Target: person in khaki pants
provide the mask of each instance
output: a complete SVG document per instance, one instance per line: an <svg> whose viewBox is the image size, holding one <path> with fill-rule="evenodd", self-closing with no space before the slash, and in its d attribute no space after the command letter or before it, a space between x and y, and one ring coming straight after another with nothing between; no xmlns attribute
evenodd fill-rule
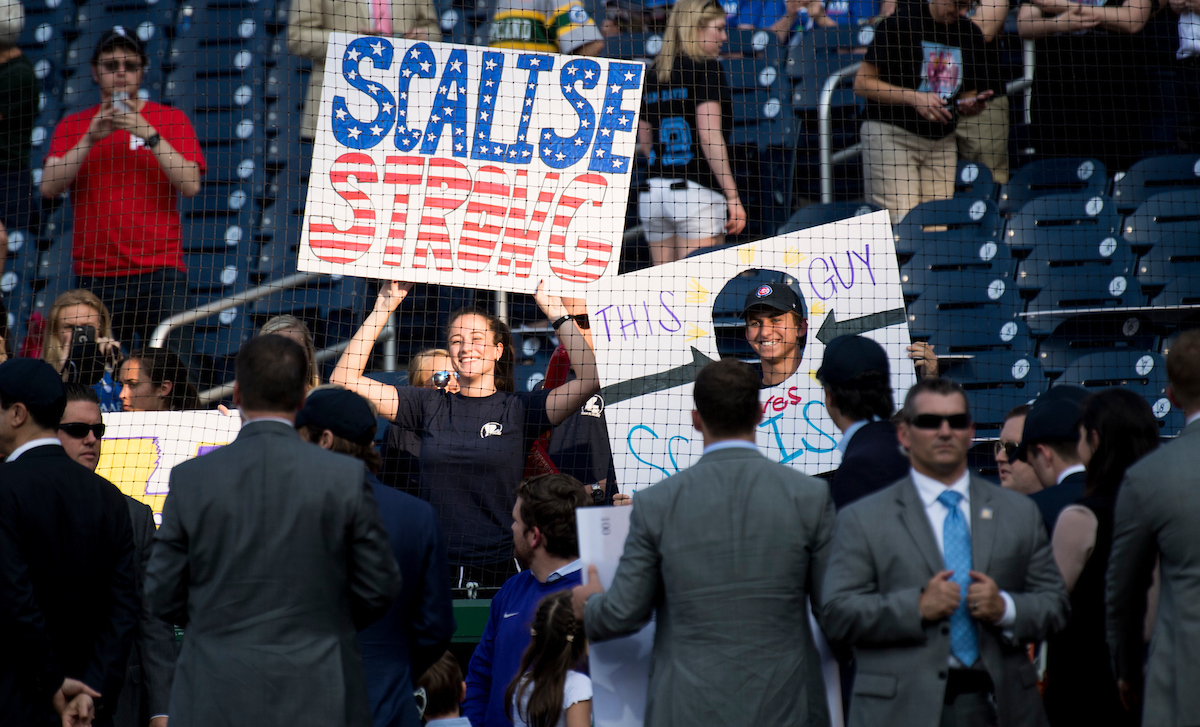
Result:
<svg viewBox="0 0 1200 727"><path fill-rule="evenodd" d="M958 158L967 161L982 163L990 169L996 183L1006 183L1009 177L1008 143L1010 103L1007 96L997 96L989 101L985 109L977 115L960 119L955 130ZM997 38L1002 31L1009 7L1006 0L984 0L968 16L982 33L986 44L986 61L992 71L998 69L1000 64Z"/></svg>
<svg viewBox="0 0 1200 727"><path fill-rule="evenodd" d="M866 100L861 130L866 200L889 210L894 225L919 203L952 196L956 159L955 128L959 117L976 116L984 110L996 84L990 78L984 37L979 28L965 17L970 8L970 0L926 0L910 12L889 17L880 26L855 79L854 91Z"/></svg>
<svg viewBox="0 0 1200 727"><path fill-rule="evenodd" d="M327 43L331 32L400 37L418 40L441 40L441 34L435 10L430 0L294 0L289 11L288 47L292 54L311 59L313 66L305 107L301 138L308 141L314 139L317 123L317 110L321 99Z"/></svg>

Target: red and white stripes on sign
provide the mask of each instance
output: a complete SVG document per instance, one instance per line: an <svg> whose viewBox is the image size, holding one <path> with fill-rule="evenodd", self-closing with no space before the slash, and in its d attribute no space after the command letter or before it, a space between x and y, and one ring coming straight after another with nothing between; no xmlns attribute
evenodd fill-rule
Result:
<svg viewBox="0 0 1200 727"><path fill-rule="evenodd" d="M369 197L366 193L348 186L350 177L354 177L359 184L373 184L379 180L372 158L366 154L348 153L341 156L334 164L330 172L330 179L335 190L352 207L355 223L347 230L339 230L334 224L311 222L309 243L317 257L328 262L341 263L354 262L364 254L371 246L375 231L374 221L376 216ZM368 225L359 221L369 221Z"/></svg>
<svg viewBox="0 0 1200 727"><path fill-rule="evenodd" d="M460 237L457 256L459 268L467 272L475 273L482 272L490 264L504 228L510 190L506 172L495 166L485 166L478 170Z"/></svg>
<svg viewBox="0 0 1200 727"><path fill-rule="evenodd" d="M474 173L457 160L416 156L388 156L381 171L367 154L350 152L342 155L332 165L328 175L333 190L350 206L354 221L349 230L339 230L335 224L309 220L309 243L316 257L332 263L353 263L369 250L377 231L385 238L382 264L400 267L406 265L405 240L415 240L410 266L414 269L460 270L473 274L485 273L495 260L494 275L530 278L547 218L551 218L548 261L553 272L565 280L580 283L594 282L605 272L614 253L613 245L593 238L583 219L575 228L571 257L583 250L584 260L568 263L567 238L583 205L590 201L599 212L583 216L585 220L602 215L608 180L598 174L582 174L572 179L560 196L561 173L545 172L531 199L529 170L508 170L496 165L483 166ZM364 187L376 193L380 208L385 210L391 193L391 213L385 227L376 225L376 206Z"/></svg>
<svg viewBox="0 0 1200 727"><path fill-rule="evenodd" d="M571 282L586 283L598 280L605 270L611 257L612 245L601 240L586 240L584 231L580 230L576 247L587 252L585 259L577 265L568 264L565 256L566 236L574 216L584 202L589 201L597 208L602 207L607 185L605 178L597 174L586 174L575 178L563 192L556 208L549 240L549 258L551 269L560 277ZM584 196L578 197L571 195L573 191Z"/></svg>
<svg viewBox="0 0 1200 727"><path fill-rule="evenodd" d="M425 197L413 260L413 268L427 268L426 259L430 253L437 270L447 271L455 269L452 258L450 229L447 224L447 217L465 203L472 190L472 180L469 172L463 164L454 160L438 158L430 158Z"/></svg>
<svg viewBox="0 0 1200 727"><path fill-rule="evenodd" d="M522 169L516 171L517 182L512 191L512 202L507 214L509 221L504 233L504 238L497 263L497 275L507 276L511 267L514 277L529 277L541 231L554 199L560 177L559 173L546 174L531 214L527 218L528 182L528 172Z"/></svg>
<svg viewBox="0 0 1200 727"><path fill-rule="evenodd" d="M425 157L417 156L407 157L387 157L384 175L384 183L397 186L383 259L383 265L402 266L403 245L407 230L408 212L413 195L424 178Z"/></svg>

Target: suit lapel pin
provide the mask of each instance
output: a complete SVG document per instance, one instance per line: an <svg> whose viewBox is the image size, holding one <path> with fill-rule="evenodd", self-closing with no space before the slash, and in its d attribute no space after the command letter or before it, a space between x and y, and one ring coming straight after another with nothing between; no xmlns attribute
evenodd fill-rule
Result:
<svg viewBox="0 0 1200 727"><path fill-rule="evenodd" d="M990 508L982 508L980 514L981 519L986 520L991 520L993 516L993 510Z"/></svg>

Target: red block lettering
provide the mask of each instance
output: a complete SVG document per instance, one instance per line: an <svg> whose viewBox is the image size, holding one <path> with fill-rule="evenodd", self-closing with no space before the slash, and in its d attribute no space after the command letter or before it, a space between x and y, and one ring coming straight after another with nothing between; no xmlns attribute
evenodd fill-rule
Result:
<svg viewBox="0 0 1200 727"><path fill-rule="evenodd" d="M408 222L408 212L411 202L411 195L422 182L425 162L423 157L414 156L410 157L387 157L384 178L385 184L397 186L389 228L387 244L384 250L383 264L398 266L402 264L403 242L405 238Z"/></svg>
<svg viewBox="0 0 1200 727"><path fill-rule="evenodd" d="M486 269L491 261L503 229L510 191L508 177L504 170L495 166L485 166L477 172L459 243L457 256L459 267L466 272L479 273Z"/></svg>
<svg viewBox="0 0 1200 727"><path fill-rule="evenodd" d="M567 235L576 212L586 201L590 201L594 207L601 208L608 182L599 174L584 174L575 178L564 191L556 208L552 229L549 239L549 260L552 271L564 280L581 283L589 283L599 279L608 265L612 255L613 245L602 240L585 238L583 231L579 234L576 248L585 251L585 259L579 264L567 263L565 251ZM573 196L572 191L583 196Z"/></svg>
<svg viewBox="0 0 1200 727"><path fill-rule="evenodd" d="M427 186L413 262L413 268L427 268L426 256L431 253L435 267L441 271L452 270L451 238L446 219L451 213L461 207L470 195L472 183L470 174L464 165L457 161L446 159L432 158L429 162Z"/></svg>
<svg viewBox="0 0 1200 727"><path fill-rule="evenodd" d="M508 225L505 229L496 273L502 276L508 275L511 268L515 277L529 277L542 227L551 207L560 177L560 173L549 173L545 176L531 215L527 215L528 186L528 171L523 169L516 172L516 181L512 193L512 202L508 212Z"/></svg>
<svg viewBox="0 0 1200 727"><path fill-rule="evenodd" d="M309 244L316 256L325 261L337 263L348 263L356 261L370 248L375 234L375 211L367 194L351 185L349 181L352 176L359 184L371 184L379 181L372 157L361 153L346 153L339 157L331 167L329 174L332 187L352 208L355 222L348 230L340 230L333 224L311 222L309 230Z"/></svg>

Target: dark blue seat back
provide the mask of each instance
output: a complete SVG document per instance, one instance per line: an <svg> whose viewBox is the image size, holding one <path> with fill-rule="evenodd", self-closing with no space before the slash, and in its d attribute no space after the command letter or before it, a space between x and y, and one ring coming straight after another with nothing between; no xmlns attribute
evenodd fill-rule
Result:
<svg viewBox="0 0 1200 727"><path fill-rule="evenodd" d="M1001 213L1007 215L1015 213L1031 200L1049 195L1072 194L1102 195L1106 193L1108 181L1104 164L1094 159L1063 158L1038 160L1025 165L1015 172L1000 193L999 204Z"/></svg>

